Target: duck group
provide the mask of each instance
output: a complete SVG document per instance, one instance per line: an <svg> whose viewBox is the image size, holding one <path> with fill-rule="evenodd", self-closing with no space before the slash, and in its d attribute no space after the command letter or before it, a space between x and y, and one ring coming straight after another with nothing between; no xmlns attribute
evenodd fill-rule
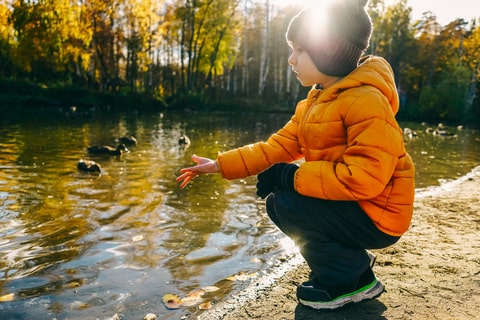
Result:
<svg viewBox="0 0 480 320"><path fill-rule="evenodd" d="M457 137L457 134L447 130L446 126L442 123L439 123L436 128L428 127L425 129L426 133L429 133L435 135L433 136L448 137ZM463 126L461 125L460 125L456 127L458 131L463 130Z"/></svg>
<svg viewBox="0 0 480 320"><path fill-rule="evenodd" d="M428 123L422 122L422 126L425 126L424 132L435 137L444 138L458 138L458 133L464 129L464 125L459 125L455 127L446 126L442 123L438 123L438 125L434 126L427 126ZM404 137L410 140L417 138L419 134L422 130L418 132L407 127L403 128L403 133Z"/></svg>
<svg viewBox="0 0 480 320"><path fill-rule="evenodd" d="M89 154L96 155L119 156L126 152L130 152L129 151L126 145L133 146L137 144L137 139L131 135L127 135L115 140L121 143L114 147L107 145L100 145L90 146L86 149ZM92 160L84 159L80 159L77 164L77 169L82 172L95 173L101 173L102 169L100 164Z"/></svg>
<svg viewBox="0 0 480 320"><path fill-rule="evenodd" d="M108 145L98 145L90 146L86 149L88 153L94 155L119 156L124 153L129 152L128 146L137 146L137 140L134 136L130 135L125 135L114 140L120 143L115 147ZM94 161L85 159L80 159L77 164L78 170L84 172L91 172L100 173L102 170L100 164ZM182 133L178 140L178 145L183 148L185 148L189 146L191 142L189 137Z"/></svg>

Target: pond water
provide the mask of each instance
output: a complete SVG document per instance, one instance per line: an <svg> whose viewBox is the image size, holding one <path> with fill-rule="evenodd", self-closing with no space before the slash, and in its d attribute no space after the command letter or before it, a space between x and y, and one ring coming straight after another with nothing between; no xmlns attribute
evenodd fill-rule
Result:
<svg viewBox="0 0 480 320"><path fill-rule="evenodd" d="M170 310L162 302L163 294L172 293L184 296L193 290L215 285L220 290L205 295L205 300L214 303L245 285L248 281L226 281L227 277L240 273L261 274L288 255L288 246L283 245L283 237L268 219L263 204L255 195L255 177L227 182L216 175L200 176L184 190L179 189L175 179L179 169L192 163L190 157L195 154L214 158L218 152L266 138L288 119L289 114L236 113L141 113L80 115L76 112L11 112L3 110L0 115L0 301L0 319L105 319L117 314L123 319L142 319L146 313L155 313L161 319L185 319L197 310L196 306ZM427 132L427 126L415 123L401 123L419 133L413 138L406 137L406 145L417 166L417 188L426 188L466 174L480 162L480 140L478 130L448 128L455 136L443 137ZM116 138L127 134L134 135L139 143L121 156L93 156L86 153L87 146L101 144L117 145ZM76 167L79 159L93 159L102 166L102 174L80 173ZM178 139L182 134L188 135L192 143L186 148L179 146Z"/></svg>

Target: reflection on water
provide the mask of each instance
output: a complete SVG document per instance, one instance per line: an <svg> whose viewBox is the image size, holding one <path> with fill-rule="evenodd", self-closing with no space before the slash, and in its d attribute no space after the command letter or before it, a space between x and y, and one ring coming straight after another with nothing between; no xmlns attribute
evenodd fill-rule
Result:
<svg viewBox="0 0 480 320"><path fill-rule="evenodd" d="M179 189L175 179L178 169L191 163L191 154L213 157L221 151L265 138L287 121L288 115L231 114L131 114L118 116L100 115L89 118L77 118L41 115L8 119L3 115L0 124L0 297L13 293L14 301L0 302L1 319L23 319L84 318L85 312L96 318L110 317L117 313L127 318L142 318L144 314L151 312L164 319L176 319L196 309L167 310L160 301L165 293L184 294L193 289L215 284L222 288L214 300L243 284L221 282L227 277L240 271L263 272L285 253L278 241L282 237L264 214L263 203L255 197L255 178L230 181L223 180L217 175L202 176L184 190ZM405 141L417 167L417 186L421 188L438 184L440 179L452 179L468 172L479 163L480 145L478 131L454 129L456 137L441 137L428 133L425 126L411 123L405 125L419 133L417 137ZM121 156L92 156L85 153L88 145L105 144L116 145L116 138L132 133L139 141L137 146L130 147L130 152ZM102 165L101 175L77 172L76 163L81 158L94 160ZM178 138L186 132L192 143L186 148L178 145Z"/></svg>

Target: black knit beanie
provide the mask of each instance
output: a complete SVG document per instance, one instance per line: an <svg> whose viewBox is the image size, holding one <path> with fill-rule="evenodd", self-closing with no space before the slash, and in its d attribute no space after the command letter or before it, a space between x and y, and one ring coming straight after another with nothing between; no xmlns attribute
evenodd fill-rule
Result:
<svg viewBox="0 0 480 320"><path fill-rule="evenodd" d="M286 33L286 39L300 46L307 51L319 71L329 76L345 76L355 69L361 56L368 47L372 29L372 22L365 8L368 0L318 0L319 5L312 6L304 9L291 20Z"/></svg>

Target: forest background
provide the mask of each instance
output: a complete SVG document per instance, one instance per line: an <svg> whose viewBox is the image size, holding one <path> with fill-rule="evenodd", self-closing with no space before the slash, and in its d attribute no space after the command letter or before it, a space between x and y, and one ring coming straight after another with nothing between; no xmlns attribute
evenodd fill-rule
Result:
<svg viewBox="0 0 480 320"><path fill-rule="evenodd" d="M304 97L308 88L302 88L287 62L289 51L284 35L290 19L302 8L296 6L276 7L266 0L0 0L0 105L8 108L29 107L45 107L99 109L107 107L145 109L151 108L192 109L291 111L298 100ZM398 119L480 126L480 35L479 20L457 19L441 26L432 12L425 12L419 20L412 21L412 10L405 0L399 0L388 7L383 0L369 0L368 8L375 28L367 53L384 57L390 62L395 73L401 104Z"/></svg>

